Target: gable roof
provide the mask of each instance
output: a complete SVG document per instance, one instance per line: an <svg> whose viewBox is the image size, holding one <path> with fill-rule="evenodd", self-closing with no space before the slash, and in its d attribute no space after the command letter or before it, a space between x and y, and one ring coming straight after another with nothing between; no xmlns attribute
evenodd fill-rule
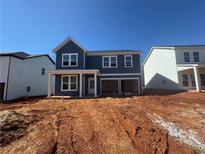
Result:
<svg viewBox="0 0 205 154"><path fill-rule="evenodd" d="M47 54L32 55L29 54L21 51L22 52L18 52L4 53L0 53L0 57L6 56L10 56L24 60L27 59L41 57L45 56L49 58L48 59L55 65L55 63L51 57Z"/></svg>
<svg viewBox="0 0 205 154"><path fill-rule="evenodd" d="M69 36L68 38L67 38L62 42L55 48L51 51L56 52L60 49L66 44L70 41L71 41L85 51L87 50L79 44L79 43Z"/></svg>

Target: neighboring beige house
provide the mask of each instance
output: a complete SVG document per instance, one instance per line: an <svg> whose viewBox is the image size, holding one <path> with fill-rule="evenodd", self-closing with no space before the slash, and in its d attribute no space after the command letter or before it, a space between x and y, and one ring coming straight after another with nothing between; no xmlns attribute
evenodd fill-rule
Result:
<svg viewBox="0 0 205 154"><path fill-rule="evenodd" d="M13 53L0 53L0 100L5 100L5 101L19 98L23 97L32 96L46 95L47 93L48 79L48 71L51 70L55 69L55 65L52 59L47 55L30 55L24 52L15 52Z"/></svg>
<svg viewBox="0 0 205 154"><path fill-rule="evenodd" d="M148 88L158 89L179 90L196 90L199 92L205 89L205 45L187 45L183 46L165 46L153 47L150 51L143 64L144 76L145 87Z"/></svg>

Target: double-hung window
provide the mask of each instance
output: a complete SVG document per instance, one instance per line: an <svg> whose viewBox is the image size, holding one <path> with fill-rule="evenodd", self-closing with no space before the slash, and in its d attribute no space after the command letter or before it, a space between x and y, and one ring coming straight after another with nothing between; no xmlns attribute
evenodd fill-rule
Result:
<svg viewBox="0 0 205 154"><path fill-rule="evenodd" d="M193 52L194 63L195 62L199 62L199 52Z"/></svg>
<svg viewBox="0 0 205 154"><path fill-rule="evenodd" d="M125 67L132 67L133 66L133 62L132 55L125 55L124 57Z"/></svg>
<svg viewBox="0 0 205 154"><path fill-rule="evenodd" d="M190 56L189 52L184 52L184 62L190 62Z"/></svg>
<svg viewBox="0 0 205 154"><path fill-rule="evenodd" d="M182 77L182 81L183 87L188 87L189 86L188 81L188 75L187 74L183 74Z"/></svg>
<svg viewBox="0 0 205 154"><path fill-rule="evenodd" d="M192 86L195 87L196 85L195 78L194 74L191 74L191 78Z"/></svg>
<svg viewBox="0 0 205 154"><path fill-rule="evenodd" d="M103 56L103 68L116 68L117 66L117 56Z"/></svg>
<svg viewBox="0 0 205 154"><path fill-rule="evenodd" d="M62 76L61 83L62 81L61 86L61 90L64 91L77 91L77 76L71 75L69 76Z"/></svg>
<svg viewBox="0 0 205 154"><path fill-rule="evenodd" d="M45 75L45 68L42 68L41 73L41 75Z"/></svg>
<svg viewBox="0 0 205 154"><path fill-rule="evenodd" d="M65 67L74 67L78 66L78 54L76 53L70 53L66 54L62 54L62 66Z"/></svg>
<svg viewBox="0 0 205 154"><path fill-rule="evenodd" d="M201 86L205 86L205 74L200 74L201 84Z"/></svg>

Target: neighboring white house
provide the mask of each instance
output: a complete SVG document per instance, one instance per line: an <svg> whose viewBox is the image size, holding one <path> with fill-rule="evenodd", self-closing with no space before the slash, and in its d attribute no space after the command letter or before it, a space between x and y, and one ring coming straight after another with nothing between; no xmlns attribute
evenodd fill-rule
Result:
<svg viewBox="0 0 205 154"><path fill-rule="evenodd" d="M26 53L22 52L16 52L14 53L0 53L0 100L5 100L5 101L23 97L32 96L46 95L47 94L48 80L48 71L51 70L55 69L55 64L53 60L48 56L50 55L34 55L32 56Z"/></svg>
<svg viewBox="0 0 205 154"><path fill-rule="evenodd" d="M150 51L143 64L145 88L149 88L157 89L180 90L195 90L200 91L205 88L205 45L189 45L185 46L169 46L153 47Z"/></svg>

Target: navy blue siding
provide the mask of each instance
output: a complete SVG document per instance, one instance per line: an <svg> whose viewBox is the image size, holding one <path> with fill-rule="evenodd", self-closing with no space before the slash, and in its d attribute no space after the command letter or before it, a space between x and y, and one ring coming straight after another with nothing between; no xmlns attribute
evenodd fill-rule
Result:
<svg viewBox="0 0 205 154"><path fill-rule="evenodd" d="M85 57L85 69L99 69L100 73L100 74L104 74L127 73L141 73L140 55L138 54L133 55L133 67L125 67L124 64L124 55L117 55L117 60L118 64L117 68L102 68L102 57L104 56L88 56L84 57L84 56L86 52L73 42L69 40L69 42L56 52L56 69L84 69L84 59ZM78 67L62 67L62 54L65 53L78 53ZM78 78L78 91L61 91L61 75L56 75L55 84L55 95L64 96L79 96L79 75ZM100 91L101 87L100 86L101 78L129 78L138 77L140 80L140 92L141 90L141 77L140 75L134 76L128 75L130 76L98 76L97 79L97 94L100 95ZM83 93L83 97L84 96L88 94L88 78L91 77L95 77L92 75L83 75L83 86L83 90L85 86L85 93Z"/></svg>
<svg viewBox="0 0 205 154"><path fill-rule="evenodd" d="M71 41L70 41L66 44L60 49L56 52L56 69L84 69L84 50L81 49L81 48ZM78 67L62 67L62 54L65 53L78 53Z"/></svg>
<svg viewBox="0 0 205 154"><path fill-rule="evenodd" d="M133 55L133 67L125 67L124 64L124 55L118 55L117 57L118 67L116 68L103 68L102 65L102 56L86 56L86 69L99 69L101 74L108 73L140 73L141 71L140 56L138 53L137 55Z"/></svg>

